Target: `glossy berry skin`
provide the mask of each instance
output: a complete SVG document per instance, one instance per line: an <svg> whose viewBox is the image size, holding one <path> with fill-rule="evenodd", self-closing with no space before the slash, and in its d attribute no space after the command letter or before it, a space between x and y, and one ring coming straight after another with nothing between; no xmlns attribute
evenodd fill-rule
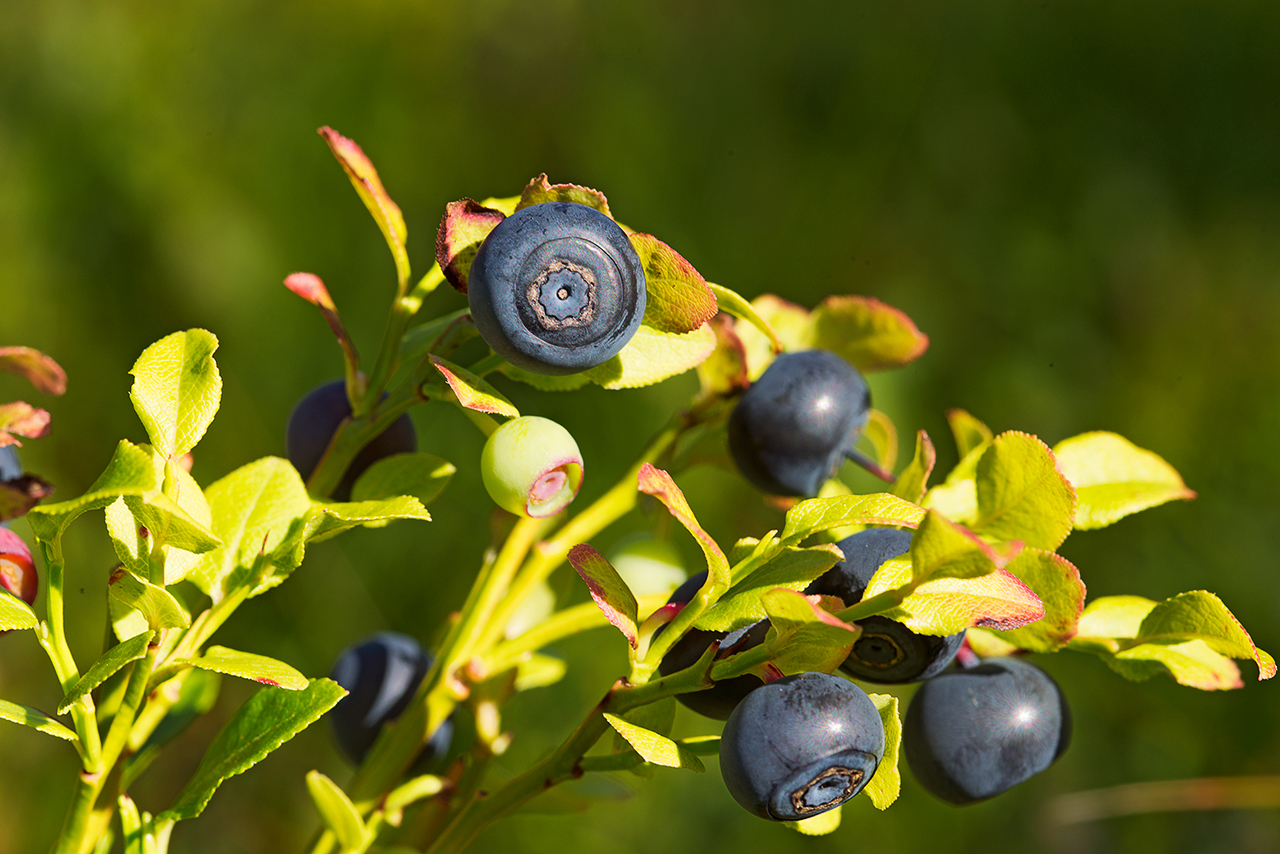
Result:
<svg viewBox="0 0 1280 854"><path fill-rule="evenodd" d="M398 633L382 632L343 652L334 667L330 677L349 692L328 714L335 740L343 753L355 764L359 764L375 741L383 725L398 718L405 709L431 665L432 659L413 638ZM452 720L446 720L437 730L424 749L419 761L442 757L447 751L452 738Z"/></svg>
<svg viewBox="0 0 1280 854"><path fill-rule="evenodd" d="M766 619L752 625L729 632L691 629L669 649L659 665L659 674L667 675L683 670L697 662L713 642L719 641L723 650L736 645L740 650L753 647L763 642L770 626ZM717 720L727 720L733 711L746 696L764 684L759 678L751 674L744 675L718 682L710 689L676 695L677 700L696 713ZM673 592L667 603L689 602L706 581L707 574L705 570L688 579Z"/></svg>
<svg viewBox="0 0 1280 854"><path fill-rule="evenodd" d="M873 702L864 691L846 680L825 673L802 673L773 681L751 693L737 706L724 728L720 750L720 770L730 794L746 809L761 817L781 821L803 820L833 808L855 796L874 775L886 749L883 723Z"/></svg>
<svg viewBox="0 0 1280 854"><path fill-rule="evenodd" d="M288 421L286 440L287 456L304 480L308 479L322 458L339 426L352 412L343 380L335 380L312 390L296 405ZM417 450L416 435L409 415L402 415L358 453L330 497L335 501L346 501L350 499L352 487L363 472L380 459L398 453L410 453Z"/></svg>
<svg viewBox="0 0 1280 854"><path fill-rule="evenodd" d="M30 605L34 604L38 590L38 577L29 548L19 536L6 528L0 526L0 586Z"/></svg>
<svg viewBox="0 0 1280 854"><path fill-rule="evenodd" d="M917 634L899 622L879 616L873 616L857 621L862 631L840 669L854 677L872 683L892 684L926 680L941 672L952 662L963 643L964 631L943 637ZM896 529L874 528L862 531L843 540L837 545L846 557L809 585L805 593L839 597L848 606L860 601L874 573L884 561L907 554L913 536L910 532Z"/></svg>
<svg viewBox="0 0 1280 854"><path fill-rule="evenodd" d="M825 481L834 476L868 420L871 405L869 388L860 373L842 358L828 351L810 350L780 355L740 398L728 420L728 446L740 471L753 485L768 493L789 496L815 497Z"/></svg>
<svg viewBox="0 0 1280 854"><path fill-rule="evenodd" d="M478 330L493 350L518 367L541 374L562 375L580 372L608 361L622 349L638 329L646 307L646 291L643 267L625 232L611 218L590 207L574 203L552 202L529 206L502 220L487 236L469 269L467 291L471 313Z"/></svg>
<svg viewBox="0 0 1280 854"><path fill-rule="evenodd" d="M1071 732L1071 717L1065 698L1054 680L1036 666L1015 658L991 658L972 668L945 673L923 684L912 699L905 718L903 740L906 759L916 779L936 797L960 806L993 797L1045 770L1068 748Z"/></svg>
<svg viewBox="0 0 1280 854"><path fill-rule="evenodd" d="M545 518L560 512L572 502L581 486L584 470L582 456L572 435L558 423L538 416L526 416L506 421L487 438L481 457L481 474L486 490L495 503L514 514L534 518Z"/></svg>

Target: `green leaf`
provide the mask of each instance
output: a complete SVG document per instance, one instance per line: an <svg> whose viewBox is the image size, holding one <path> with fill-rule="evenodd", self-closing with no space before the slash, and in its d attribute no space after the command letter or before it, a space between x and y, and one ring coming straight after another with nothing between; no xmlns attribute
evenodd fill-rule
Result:
<svg viewBox="0 0 1280 854"><path fill-rule="evenodd" d="M751 303L735 291L723 286L708 282L708 286L711 290L721 311L749 324L767 340L775 353L784 350L784 344L770 325Z"/></svg>
<svg viewBox="0 0 1280 854"><path fill-rule="evenodd" d="M664 736L633 724L616 715L605 713L604 717L611 727L622 736L643 759L653 764L702 772L706 769L700 759L690 751L676 742Z"/></svg>
<svg viewBox="0 0 1280 854"><path fill-rule="evenodd" d="M619 716L632 725L669 738L675 721L677 703L674 697L666 697L658 701L634 708ZM620 733L614 731L613 748L614 753L632 750L629 743ZM652 768L640 774L640 776L649 776Z"/></svg>
<svg viewBox="0 0 1280 854"><path fill-rule="evenodd" d="M763 593L760 598L772 624L764 642L772 665L786 675L808 672L833 672L848 656L860 632L858 627L844 622L822 608L818 602L822 597L809 597L795 590L780 588Z"/></svg>
<svg viewBox="0 0 1280 854"><path fill-rule="evenodd" d="M883 724L885 737L885 750L884 755L871 779L862 790L870 799L875 807L880 810L887 809L899 796L901 784L901 777L898 765L901 740L901 726L898 708L898 698L890 695L869 694L870 699L875 703Z"/></svg>
<svg viewBox="0 0 1280 854"><path fill-rule="evenodd" d="M406 495L415 497L425 507L443 492L456 470L454 464L435 456L424 453L402 453L389 456L377 461L362 474L352 488L352 498L354 502L376 501Z"/></svg>
<svg viewBox="0 0 1280 854"><path fill-rule="evenodd" d="M1110 432L1093 432L1066 439L1054 448L1058 466L1075 489L1077 497L1074 526L1082 530L1105 527L1128 515L1174 500L1191 500L1197 493L1187 488L1178 472L1158 455L1135 446L1123 437Z"/></svg>
<svg viewBox="0 0 1280 854"><path fill-rule="evenodd" d="M518 692L551 685L561 680L567 672L567 665L564 660L553 656L537 653L529 653L517 663L516 671L515 690Z"/></svg>
<svg viewBox="0 0 1280 854"><path fill-rule="evenodd" d="M105 517L108 534L118 558L127 569L134 574L143 577L149 576L149 552L150 544L147 538L143 537L138 523L122 497L118 498L105 508Z"/></svg>
<svg viewBox="0 0 1280 854"><path fill-rule="evenodd" d="M298 671L285 663L269 657L213 645L199 658L180 660L174 663L190 665L199 669L252 680L265 685L296 691L308 688L308 680Z"/></svg>
<svg viewBox="0 0 1280 854"><path fill-rule="evenodd" d="M529 385L541 391L555 392L572 391L582 387L591 382L591 378L585 373L578 373L561 376L550 376L527 371L504 361L498 368L499 372L510 379Z"/></svg>
<svg viewBox="0 0 1280 854"><path fill-rule="evenodd" d="M1036 437L1011 430L996 437L977 463L976 474L977 517L971 527L985 536L1005 541L1020 540L1030 547L1054 551L1071 531L1076 497L1071 485L1058 469L1051 450Z"/></svg>
<svg viewBox="0 0 1280 854"><path fill-rule="evenodd" d="M863 372L904 366L922 355L927 348L929 340L903 312L873 298L860 296L828 296L813 312L811 318L810 347L836 352Z"/></svg>
<svg viewBox="0 0 1280 854"><path fill-rule="evenodd" d="M991 447L991 443L983 443L970 450L947 476L943 484L934 487L927 492L921 503L924 507L935 510L953 521L967 525L973 525L977 518L976 474L978 463L986 452Z"/></svg>
<svg viewBox="0 0 1280 854"><path fill-rule="evenodd" d="M795 831L807 836L820 836L827 835L835 831L841 825L842 805L837 806L824 812L806 819L795 821L783 822L784 826Z"/></svg>
<svg viewBox="0 0 1280 854"><path fill-rule="evenodd" d="M444 789L444 781L439 777L432 775L421 775L408 780L389 793L385 802L385 808L388 813L397 812L418 801L436 795Z"/></svg>
<svg viewBox="0 0 1280 854"><path fill-rule="evenodd" d="M963 409L953 408L946 411L945 416L951 429L959 455L962 459L975 449L993 440L993 434L988 426Z"/></svg>
<svg viewBox="0 0 1280 854"><path fill-rule="evenodd" d="M752 300L750 305L757 315L775 333L773 339L757 329L753 322L736 323L734 329L742 341L746 352L749 376L752 381L758 379L772 362L776 355L775 342L779 341L787 351L811 349L811 337L810 313L807 309L771 294L763 294Z"/></svg>
<svg viewBox="0 0 1280 854"><path fill-rule="evenodd" d="M920 582L935 578L971 578L988 574L1005 565L1019 552L1017 547L1001 551L984 541L962 526L931 509L925 515L912 539L910 551L913 581ZM874 595L868 592L863 599Z"/></svg>
<svg viewBox="0 0 1280 854"><path fill-rule="evenodd" d="M460 405L465 408L481 412L497 414L512 418L520 417L519 410L489 383L473 373L436 356L431 355L431 362L444 377Z"/></svg>
<svg viewBox="0 0 1280 854"><path fill-rule="evenodd" d="M24 378L42 393L56 396L65 393L66 385L66 374L56 361L38 350L24 346L0 346L0 370Z"/></svg>
<svg viewBox="0 0 1280 854"><path fill-rule="evenodd" d="M1100 639L1123 639L1136 637L1143 620L1155 607L1157 603L1144 597L1124 595L1103 597L1093 600L1084 610L1077 626L1077 639L1095 638ZM1110 643L1110 648L1118 650L1118 645Z"/></svg>
<svg viewBox="0 0 1280 854"><path fill-rule="evenodd" d="M1265 680L1274 677L1277 668L1273 657L1257 647L1246 630L1215 594L1204 591L1192 591L1180 594L1156 605L1143 620L1132 645L1147 644L1174 644L1190 641L1202 641L1218 653L1234 658L1254 659L1259 669L1259 679Z"/></svg>
<svg viewBox="0 0 1280 854"><path fill-rule="evenodd" d="M191 624L190 615L174 596L162 587L141 580L121 566L110 575L108 591L109 596L118 602L123 609L139 611L149 629L186 628Z"/></svg>
<svg viewBox="0 0 1280 854"><path fill-rule="evenodd" d="M718 312L717 301L710 287L694 267L676 251L652 235L632 232L628 237L644 268L647 299L643 322L647 325L666 333L688 333L698 329L710 320Z"/></svg>
<svg viewBox="0 0 1280 854"><path fill-rule="evenodd" d="M113 647L97 660L89 669L65 694L57 710L57 714L66 714L79 699L90 693L127 664L145 656L152 634L146 632L123 642Z"/></svg>
<svg viewBox="0 0 1280 854"><path fill-rule="evenodd" d="M278 688L265 688L259 691L240 708L212 743L194 775L184 788L175 803L161 818L176 821L199 816L223 780L248 770L285 742L314 722L348 693L336 683L328 679L316 679L303 691L290 691Z"/></svg>
<svg viewBox="0 0 1280 854"><path fill-rule="evenodd" d="M1043 603L1046 616L1024 627L998 633L1001 639L1022 649L1038 653L1052 653L1064 647L1077 633L1078 622L1083 611L1086 591L1077 568L1067 560L1053 553L1035 549L1024 549L1005 568L1029 587Z"/></svg>
<svg viewBox="0 0 1280 854"><path fill-rule="evenodd" d="M326 126L318 130L343 168L355 189L381 230L394 258L399 281L402 285L410 278L410 267L405 246L407 231L402 213L386 191L371 161L356 143Z"/></svg>
<svg viewBox="0 0 1280 854"><path fill-rule="evenodd" d="M498 210L485 203L477 203L469 198L448 203L437 233L436 260L447 279L454 288L462 293L466 293L470 267L481 245L490 232L509 214Z"/></svg>
<svg viewBox="0 0 1280 854"><path fill-rule="evenodd" d="M631 647L635 649L638 643L638 605L632 592L610 563L591 546L584 543L572 547L568 553L568 560L586 584L592 598L609 621L622 632Z"/></svg>
<svg viewBox="0 0 1280 854"><path fill-rule="evenodd" d="M42 505L32 509L27 518L35 536L44 543L54 543L74 520L85 512L106 507L122 495L141 495L158 491L161 485L157 480L150 452L125 440L121 440L104 472L83 495L67 501Z"/></svg>
<svg viewBox="0 0 1280 854"><path fill-rule="evenodd" d="M879 493L867 495L853 495L811 499L799 502L786 513L786 523L780 539L784 545L794 545L815 534L834 528L855 524L916 528L925 517L925 511L917 505L891 494Z"/></svg>
<svg viewBox="0 0 1280 854"><path fill-rule="evenodd" d="M222 539L222 545L205 556L189 578L217 603L227 592L227 582L237 568L251 566L258 555L273 550L289 530L292 521L306 515L312 509L312 502L295 468L287 460L268 456L240 468L211 485L205 492L212 514L214 532Z"/></svg>
<svg viewBox="0 0 1280 854"><path fill-rule="evenodd" d="M680 334L663 332L643 324L622 350L608 361L585 372L591 381L607 389L635 388L654 384L692 369L703 362L716 348L716 336L708 324L688 333Z"/></svg>
<svg viewBox="0 0 1280 854"><path fill-rule="evenodd" d="M928 479L936 462L936 451L925 430L919 430L916 439L915 453L912 460L899 476L893 486L892 493L917 504L922 500L926 492Z"/></svg>
<svg viewBox="0 0 1280 854"><path fill-rule="evenodd" d="M566 202L580 204L590 207L612 218L604 193L587 187L571 184L550 184L545 172L532 179L522 192L514 210L519 210L537 204L552 202Z"/></svg>
<svg viewBox="0 0 1280 854"><path fill-rule="evenodd" d="M307 788L324 824L334 834L342 851L361 850L368 845L371 836L358 810L343 790L328 777L316 770L311 770L306 776Z"/></svg>
<svg viewBox="0 0 1280 854"><path fill-rule="evenodd" d="M728 631L752 624L765 617L766 612L762 594L778 587L800 591L844 558L837 546L828 543L808 548L787 546L744 578L738 581L709 609L695 623L695 628L719 631Z"/></svg>
<svg viewBox="0 0 1280 854"><path fill-rule="evenodd" d="M383 499L335 503L317 502L313 508L317 521L311 529L308 538L311 543L329 539L355 527L377 528L384 527L394 521L410 519L421 521L430 521L430 516L419 500L411 495L401 495Z"/></svg>
<svg viewBox="0 0 1280 854"><path fill-rule="evenodd" d="M1114 670L1131 681L1141 681L1159 672L1166 672L1180 684L1202 690L1230 690L1244 687L1238 666L1228 657L1217 652L1201 639L1177 644L1142 644L1122 650L1112 656L1103 656L1106 663Z"/></svg>
<svg viewBox="0 0 1280 854"><path fill-rule="evenodd" d="M49 735L78 744L79 739L75 732L53 718L36 709L6 701L0 699L0 720L5 720L27 726Z"/></svg>
<svg viewBox="0 0 1280 854"><path fill-rule="evenodd" d="M1042 618L1045 612L1043 605L1031 589L1005 569L997 569L984 575L959 577L940 575L918 584L897 607L884 612L885 617L901 622L915 633L940 636L952 634L974 626L1002 629L1019 628ZM885 591L899 589L911 584L912 570L906 558L888 560L877 570L864 594L864 602Z"/></svg>
<svg viewBox="0 0 1280 854"><path fill-rule="evenodd" d="M38 618L30 606L24 601L0 587L0 632L12 630L33 629L38 623Z"/></svg>
<svg viewBox="0 0 1280 854"><path fill-rule="evenodd" d="M140 749L138 756L149 750L158 750L182 733L192 722L212 709L217 700L221 685L221 674L209 671L192 669L183 671L157 688L170 698L177 691L176 700Z"/></svg>
<svg viewBox="0 0 1280 854"><path fill-rule="evenodd" d="M727 559L717 543L699 524L682 492L667 472L646 463L641 467L638 477L638 487L640 491L656 497L668 510L695 538L703 551L707 562L710 582L721 589L728 589L730 582L729 565Z"/></svg>
<svg viewBox="0 0 1280 854"><path fill-rule="evenodd" d="M135 379L130 392L130 398L153 446L164 456L172 459L187 453L199 442L218 410L222 385L218 369L212 356L218 345L217 337L202 328L170 334L146 348L130 370Z"/></svg>

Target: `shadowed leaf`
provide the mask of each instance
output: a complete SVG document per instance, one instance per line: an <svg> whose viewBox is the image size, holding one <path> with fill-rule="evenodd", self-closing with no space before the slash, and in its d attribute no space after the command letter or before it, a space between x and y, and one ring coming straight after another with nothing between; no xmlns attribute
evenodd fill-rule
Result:
<svg viewBox="0 0 1280 854"><path fill-rule="evenodd" d="M752 624L766 616L766 608L761 595L776 588L785 588L796 591L802 590L842 559L843 555L837 547L831 544L824 544L808 548L786 547L776 553L744 578L738 581L708 610L695 623L696 628L720 631L728 631Z"/></svg>
<svg viewBox="0 0 1280 854"><path fill-rule="evenodd" d="M735 323L735 329L743 343L746 354L749 377L753 381L759 378L776 356L776 343L780 342L787 351L810 349L810 314L807 309L771 294L763 294L751 301L750 305L757 315L773 333L772 338L757 328L752 321Z"/></svg>
<svg viewBox="0 0 1280 854"><path fill-rule="evenodd" d="M806 595L794 590L779 588L763 593L760 597L771 626L765 641L773 667L785 675L807 672L832 672L846 659L861 630L856 626L843 622L820 606L823 597Z"/></svg>
<svg viewBox="0 0 1280 854"><path fill-rule="evenodd" d="M578 544L568 551L568 560L586 584L592 598L610 622L621 631L633 649L637 647L638 606L635 598L628 586L609 562L589 544Z"/></svg>
<svg viewBox="0 0 1280 854"><path fill-rule="evenodd" d="M111 598L118 601L124 609L139 611L149 629L182 628L190 627L191 617L173 595L163 588L138 578L121 566L113 572L109 579L108 593Z"/></svg>
<svg viewBox="0 0 1280 854"><path fill-rule="evenodd" d="M505 217L504 213L468 199L462 199L448 204L437 232L436 251L436 260L451 285L461 293L466 293L470 267L485 238Z"/></svg>
<svg viewBox="0 0 1280 854"><path fill-rule="evenodd" d="M924 497L927 487L928 480L936 462L936 452L932 442L924 430L919 430L916 439L915 453L912 460L898 477L893 486L893 494L918 504Z"/></svg>
<svg viewBox="0 0 1280 854"><path fill-rule="evenodd" d="M325 825L334 835L343 851L357 850L367 845L371 837L358 810L343 790L330 779L318 771L312 770L306 776L306 784L311 798Z"/></svg>
<svg viewBox="0 0 1280 854"><path fill-rule="evenodd" d="M402 495L414 496L425 506L439 496L447 486L456 469L452 463L430 454L416 452L390 455L376 462L363 473L351 489L353 502L361 502L386 499Z"/></svg>
<svg viewBox="0 0 1280 854"><path fill-rule="evenodd" d="M745 354L741 341L733 330L732 320L723 313L713 318L709 324L716 337L716 346L711 355L696 367L703 399L727 396L746 389L749 384L746 368Z"/></svg>
<svg viewBox="0 0 1280 854"><path fill-rule="evenodd" d="M959 456L963 458L976 448L993 439L993 434L988 426L963 409L953 408L946 411L945 416L951 429L957 448Z"/></svg>
<svg viewBox="0 0 1280 854"><path fill-rule="evenodd" d="M41 438L49 434L51 415L45 410L36 408L22 401L0 404L0 448L12 445L21 447L21 443L15 436L27 438Z"/></svg>
<svg viewBox="0 0 1280 854"><path fill-rule="evenodd" d="M0 524L25 515L43 499L53 494L54 488L49 482L36 475L26 474L10 480L0 481Z"/></svg>

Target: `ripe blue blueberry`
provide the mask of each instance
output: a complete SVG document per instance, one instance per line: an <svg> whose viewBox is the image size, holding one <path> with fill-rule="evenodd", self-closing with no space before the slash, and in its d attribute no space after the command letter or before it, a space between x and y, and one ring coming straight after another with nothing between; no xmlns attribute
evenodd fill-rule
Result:
<svg viewBox="0 0 1280 854"><path fill-rule="evenodd" d="M995 796L1048 768L1068 748L1071 732L1071 717L1065 698L1054 680L1033 664L1013 658L991 658L972 668L945 673L923 684L912 699L905 716L903 741L906 758L916 779L936 797L961 806Z"/></svg>
<svg viewBox="0 0 1280 854"><path fill-rule="evenodd" d="M862 631L840 669L856 678L875 683L904 683L929 679L947 667L956 656L964 640L964 632L942 637L917 634L898 622L877 615L857 621ZM840 597L848 607L860 601L875 571L887 560L908 554L912 537L911 532L895 529L877 528L864 530L841 541L838 546L846 557L809 585L805 593Z"/></svg>
<svg viewBox="0 0 1280 854"><path fill-rule="evenodd" d="M745 808L763 818L784 821L805 819L834 808L856 795L874 775L885 751L885 733L877 707L864 691L846 680L825 673L801 673L768 683L747 696L732 713L724 729L720 749L720 770L730 794Z"/></svg>
<svg viewBox="0 0 1280 854"><path fill-rule="evenodd" d="M670 648L659 664L659 674L668 675L690 667L700 659L712 642L719 641L722 651L734 647L738 651L755 646L763 642L770 626L766 619L752 625L729 632L691 629ZM708 718L727 720L737 705L750 693L765 684L751 673L740 676L718 682L710 689L677 695L677 700L691 710ZM689 602L706 581L707 574L705 570L688 579L673 592L667 603Z"/></svg>
<svg viewBox="0 0 1280 854"><path fill-rule="evenodd" d="M383 725L398 718L405 709L433 661L412 637L384 631L343 652L334 667L330 677L349 692L328 715L335 741L351 762L359 764L375 741ZM441 757L447 752L452 738L453 722L446 719L423 749L418 761L422 762Z"/></svg>
<svg viewBox="0 0 1280 854"><path fill-rule="evenodd" d="M625 346L638 329L647 304L644 269L625 232L609 217L586 205L550 201L525 208L499 222L482 244L468 272L468 300L475 325L492 349L517 367L542 374L563 375L580 372L608 361Z"/></svg>
<svg viewBox="0 0 1280 854"><path fill-rule="evenodd" d="M10 446L0 447L0 481L7 481L21 477L23 473L23 467L14 448Z"/></svg>
<svg viewBox="0 0 1280 854"><path fill-rule="evenodd" d="M870 462L854 452L853 444L868 421L871 405L869 388L860 373L844 359L828 351L810 350L780 355L740 398L728 420L728 445L739 471L752 483L765 492L789 496L814 497L825 482L835 475L846 455L865 466Z"/></svg>
<svg viewBox="0 0 1280 854"><path fill-rule="evenodd" d="M308 479L324 455L334 434L342 422L352 414L344 380L337 380L312 389L295 407L288 421L286 440L287 456L304 480ZM412 423L407 415L402 415L357 454L330 497L335 501L350 500L351 489L361 474L375 462L393 454L417 451L417 441Z"/></svg>

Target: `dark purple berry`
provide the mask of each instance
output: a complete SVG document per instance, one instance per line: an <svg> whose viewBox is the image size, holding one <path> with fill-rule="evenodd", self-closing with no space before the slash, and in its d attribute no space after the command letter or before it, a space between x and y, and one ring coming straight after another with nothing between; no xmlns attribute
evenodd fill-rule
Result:
<svg viewBox="0 0 1280 854"><path fill-rule="evenodd" d="M1045 770L1068 748L1071 732L1071 717L1064 695L1051 677L1031 663L1012 658L991 658L972 668L944 673L923 684L910 702L904 722L903 742L906 759L916 779L935 796L958 806L993 797Z"/></svg>
<svg viewBox="0 0 1280 854"><path fill-rule="evenodd" d="M502 220L487 236L470 267L467 292L472 316L478 330L493 350L516 366L541 374L562 375L580 372L608 361L626 345L638 328L645 311L647 295L643 267L625 232L611 218L588 206L573 203L551 202L529 206Z"/></svg>
<svg viewBox="0 0 1280 854"><path fill-rule="evenodd" d="M337 380L312 389L295 407L289 418L286 440L287 456L304 480L308 479L319 463L339 426L352 412L343 380ZM417 450L416 435L409 415L402 415L357 454L330 497L336 501L349 501L352 487L363 472L380 459L398 453L410 453Z"/></svg>
<svg viewBox="0 0 1280 854"><path fill-rule="evenodd" d="M730 794L745 808L763 818L784 821L805 819L834 808L856 795L872 779L885 752L885 736L882 721L875 705L864 691L846 680L825 673L802 673L773 681L752 692L737 706L724 728L720 750L720 770Z"/></svg>

